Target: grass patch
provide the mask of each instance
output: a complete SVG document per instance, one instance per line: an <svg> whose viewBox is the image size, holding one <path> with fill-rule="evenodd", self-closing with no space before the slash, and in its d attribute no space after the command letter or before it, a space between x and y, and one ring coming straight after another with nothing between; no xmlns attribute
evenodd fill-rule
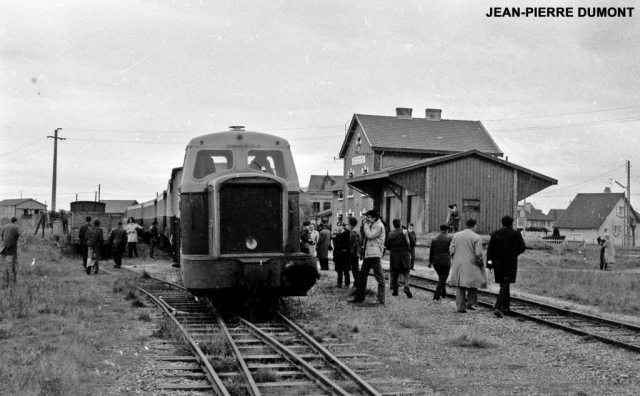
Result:
<svg viewBox="0 0 640 396"><path fill-rule="evenodd" d="M147 312L143 312L138 315L138 320L145 322L151 322L152 319L151 318L150 314Z"/></svg>
<svg viewBox="0 0 640 396"><path fill-rule="evenodd" d="M464 328L456 333L453 338L449 340L450 344L457 347L474 348L492 348L496 345L490 341L486 336L478 334L474 331L468 328Z"/></svg>
<svg viewBox="0 0 640 396"><path fill-rule="evenodd" d="M215 371L220 373L231 372L236 371L238 368L237 363L235 357L229 356L212 356L208 358L211 365Z"/></svg>
<svg viewBox="0 0 640 396"><path fill-rule="evenodd" d="M261 368L252 373L252 376L256 382L276 382L277 380L277 376L275 371L270 369L262 368Z"/></svg>
<svg viewBox="0 0 640 396"><path fill-rule="evenodd" d="M222 356L231 356L231 350L224 335L219 334L209 338L205 341L198 343L199 348L201 349L203 353L207 355Z"/></svg>

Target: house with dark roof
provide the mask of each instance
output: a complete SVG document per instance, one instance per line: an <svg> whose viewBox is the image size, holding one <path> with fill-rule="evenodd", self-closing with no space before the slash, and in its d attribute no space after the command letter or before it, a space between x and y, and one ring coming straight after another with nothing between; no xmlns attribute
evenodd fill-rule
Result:
<svg viewBox="0 0 640 396"><path fill-rule="evenodd" d="M565 211L565 209L550 209L547 215L551 220L551 228L555 228L555 223Z"/></svg>
<svg viewBox="0 0 640 396"><path fill-rule="evenodd" d="M442 119L440 109L426 109L424 118L412 118L412 109L396 108L396 117L354 114L339 153L344 160L345 185L342 192L344 199L343 206L334 208L334 214L341 209L346 214L350 213L360 219L367 210L376 209L387 223L398 217L404 224L413 223L418 234L439 230L439 225L445 222L450 204L457 204L463 221L472 217L477 219L480 232L489 232L500 226L500 218L506 214L514 216L519 201L553 184L557 184L556 180L500 159L503 153L480 121L452 120Z"/></svg>
<svg viewBox="0 0 640 396"><path fill-rule="evenodd" d="M33 215L47 210L47 205L30 198L22 198L18 199L7 199L0 201L0 219L11 219L12 217L21 218L27 218Z"/></svg>
<svg viewBox="0 0 640 396"><path fill-rule="evenodd" d="M334 186L343 183L344 177L340 175L311 175L308 186L301 196L301 202L308 202L310 207L310 211L308 220L318 223L331 224L333 194L332 190Z"/></svg>
<svg viewBox="0 0 640 396"><path fill-rule="evenodd" d="M617 193L606 192L602 193L578 193L569 206L555 223L561 235L565 236L567 240L584 240L594 244L598 236L602 237L607 233L612 237L614 244L619 245L636 246L635 226L640 219L638 214L631 206L624 193Z"/></svg>
<svg viewBox="0 0 640 396"><path fill-rule="evenodd" d="M522 205L518 205L517 209L516 226L518 229L539 228L544 228L549 231L552 229L553 219L548 216L528 202L524 202Z"/></svg>

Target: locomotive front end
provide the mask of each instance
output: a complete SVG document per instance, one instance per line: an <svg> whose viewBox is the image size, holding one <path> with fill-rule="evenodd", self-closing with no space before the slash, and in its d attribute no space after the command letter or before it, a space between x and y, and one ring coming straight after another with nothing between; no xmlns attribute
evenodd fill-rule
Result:
<svg viewBox="0 0 640 396"><path fill-rule="evenodd" d="M319 276L315 260L299 251L298 203L299 185L288 142L275 136L254 132L232 131L195 138L187 148L180 196L181 228L181 268L184 285L191 291L203 294L251 293L257 290L264 292L265 288L275 295L305 295Z"/></svg>

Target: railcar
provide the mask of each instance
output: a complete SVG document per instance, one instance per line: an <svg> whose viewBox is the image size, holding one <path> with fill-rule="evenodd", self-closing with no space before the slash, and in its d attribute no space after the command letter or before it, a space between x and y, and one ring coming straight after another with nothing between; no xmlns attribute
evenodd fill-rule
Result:
<svg viewBox="0 0 640 396"><path fill-rule="evenodd" d="M258 285L266 285L275 295L305 295L319 276L315 260L308 255L300 252L299 237L299 183L289 144L285 139L269 134L246 131L241 127L231 127L230 131L204 135L192 139L186 149L180 186L179 212L180 216L180 255L181 273L185 288L199 294L222 295L227 292L249 292Z"/></svg>

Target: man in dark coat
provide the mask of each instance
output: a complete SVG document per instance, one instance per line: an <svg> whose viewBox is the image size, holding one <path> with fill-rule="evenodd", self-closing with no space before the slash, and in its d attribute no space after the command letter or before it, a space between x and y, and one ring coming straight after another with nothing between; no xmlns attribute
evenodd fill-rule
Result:
<svg viewBox="0 0 640 396"><path fill-rule="evenodd" d="M319 261L320 265L320 269L327 271L329 268L328 260L328 256L329 248L331 244L331 233L324 224L320 223L318 226L319 232L319 236L318 241L316 247L317 254Z"/></svg>
<svg viewBox="0 0 640 396"><path fill-rule="evenodd" d="M352 273L354 281L354 288L357 288L357 284L359 277L359 262L361 254L361 242L360 235L356 228L358 221L354 216L349 219L350 233L350 247L349 258L350 266Z"/></svg>
<svg viewBox="0 0 640 396"><path fill-rule="evenodd" d="M517 268L517 257L526 250L526 246L522 236L519 231L512 229L514 219L510 216L506 214L501 220L503 228L494 232L491 236L487 251L487 268L494 270L495 276L495 282L500 284L500 289L494 309L494 314L501 319L507 311L508 313L510 306L510 284L516 282Z"/></svg>
<svg viewBox="0 0 640 396"><path fill-rule="evenodd" d="M100 252L103 241L103 231L100 227L100 222L98 218L94 222L94 226L90 228L87 232L87 237L88 253L89 259L87 265L86 271L89 276L92 267L94 267L94 274L97 274L99 270L99 266Z"/></svg>
<svg viewBox="0 0 640 396"><path fill-rule="evenodd" d="M13 282L15 283L17 280L18 250L18 240L20 236L20 232L17 223L17 218L13 217L10 223L3 227L0 236L2 240L2 252L0 255L2 261L0 264L5 266L6 262L6 256L12 256L12 264ZM7 282L10 278L10 272L8 267L6 272Z"/></svg>
<svg viewBox="0 0 640 396"><path fill-rule="evenodd" d="M441 232L432 240L429 255L429 266L434 268L439 278L433 300L438 301L442 298L446 298L446 283L451 267L450 249L451 239L448 235L449 227L447 223L440 226Z"/></svg>
<svg viewBox="0 0 640 396"><path fill-rule="evenodd" d="M349 273L350 269L349 255L350 249L350 231L344 227L344 223L338 221L337 226L337 232L334 241L333 259L335 267L335 271L337 272L337 284L336 286L341 288L343 283L343 274L344 276L344 284L348 287L350 284L350 277Z"/></svg>
<svg viewBox="0 0 640 396"><path fill-rule="evenodd" d="M80 245L82 254L83 266L86 270L87 264L88 253L87 236L87 232L91 225L91 217L87 215L86 219L86 223L80 226L79 233L78 238L79 236Z"/></svg>
<svg viewBox="0 0 640 396"><path fill-rule="evenodd" d="M403 283L403 289L408 298L412 298L412 294L409 287L409 274L411 266L411 258L410 241L408 231L401 227L401 221L395 218L392 222L394 230L389 233L387 238L386 247L390 252L390 286L393 296L398 296L398 291L399 283Z"/></svg>
<svg viewBox="0 0 640 396"><path fill-rule="evenodd" d="M119 221L116 228L112 229L109 238L109 243L113 250L114 254L114 268L121 268L122 262L122 256L124 252L128 242L127 233L122 226L122 221Z"/></svg>
<svg viewBox="0 0 640 396"><path fill-rule="evenodd" d="M309 254L310 253L309 246L314 243L310 235L310 231L309 227L310 223L309 221L305 221L300 231L300 251L303 253Z"/></svg>
<svg viewBox="0 0 640 396"><path fill-rule="evenodd" d="M414 268L415 258L415 249L417 241L417 237L415 232L413 223L409 223L408 228L408 232L410 240L411 258L411 270L415 269Z"/></svg>

